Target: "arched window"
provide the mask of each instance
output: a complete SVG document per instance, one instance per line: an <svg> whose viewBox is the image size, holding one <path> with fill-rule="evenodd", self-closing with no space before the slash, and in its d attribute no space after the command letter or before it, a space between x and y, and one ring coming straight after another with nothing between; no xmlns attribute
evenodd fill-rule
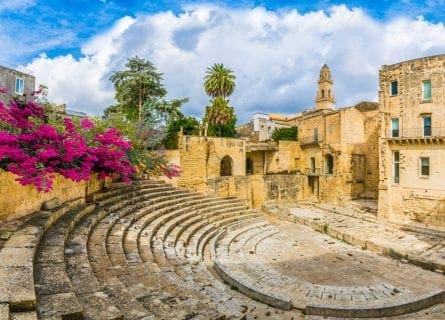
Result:
<svg viewBox="0 0 445 320"><path fill-rule="evenodd" d="M231 157L227 155L228 156L223 157L220 163L220 176L231 176L232 174L232 161Z"/></svg>
<svg viewBox="0 0 445 320"><path fill-rule="evenodd" d="M331 154L327 154L325 157L326 169L326 174L333 174L334 164L334 160L332 155Z"/></svg>
<svg viewBox="0 0 445 320"><path fill-rule="evenodd" d="M328 98L331 98L331 90L328 90Z"/></svg>
<svg viewBox="0 0 445 320"><path fill-rule="evenodd" d="M323 88L321 91L322 95L322 99L323 98L325 97L325 93Z"/></svg>
<svg viewBox="0 0 445 320"><path fill-rule="evenodd" d="M251 158L247 158L246 161L246 174L248 175L252 175L254 171L253 168L253 160Z"/></svg>

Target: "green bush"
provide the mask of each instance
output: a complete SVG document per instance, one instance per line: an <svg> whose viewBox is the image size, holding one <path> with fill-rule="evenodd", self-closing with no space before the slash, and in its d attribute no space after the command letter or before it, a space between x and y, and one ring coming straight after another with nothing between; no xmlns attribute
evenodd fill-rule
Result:
<svg viewBox="0 0 445 320"><path fill-rule="evenodd" d="M297 141L298 139L298 128L297 126L293 126L289 128L276 128L272 134L272 139L275 141L284 140L293 141Z"/></svg>
<svg viewBox="0 0 445 320"><path fill-rule="evenodd" d="M182 117L182 118L175 120L169 122L165 130L165 136L163 140L163 143L166 149L177 149L178 146L177 135L181 127L183 128L183 133L186 135L195 135L199 134L199 129L200 125L198 120L193 117Z"/></svg>

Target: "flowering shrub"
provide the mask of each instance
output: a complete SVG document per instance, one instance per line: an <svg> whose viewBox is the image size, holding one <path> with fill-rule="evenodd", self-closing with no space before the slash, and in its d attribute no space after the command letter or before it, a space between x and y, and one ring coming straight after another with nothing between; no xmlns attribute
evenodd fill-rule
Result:
<svg viewBox="0 0 445 320"><path fill-rule="evenodd" d="M168 165L162 164L160 167L164 175L168 177L170 179L174 177L178 177L180 174L180 167L174 164L170 164Z"/></svg>
<svg viewBox="0 0 445 320"><path fill-rule="evenodd" d="M45 113L43 107L31 101L25 102L12 100L7 106L0 100L0 168L18 175L17 181L23 185L34 184L38 190L47 192L51 190L55 172L74 181L90 180L92 173L97 173L100 178L120 176L125 181L129 181L130 177L135 171L127 157L126 152L132 148L131 143L123 138L118 130L113 128L106 129L103 133L92 133L95 124L88 119L82 119L78 127L70 118L64 118L64 129L61 133L52 126L45 123ZM92 134L93 139L87 139L88 134ZM6 91L1 88L0 93Z"/></svg>

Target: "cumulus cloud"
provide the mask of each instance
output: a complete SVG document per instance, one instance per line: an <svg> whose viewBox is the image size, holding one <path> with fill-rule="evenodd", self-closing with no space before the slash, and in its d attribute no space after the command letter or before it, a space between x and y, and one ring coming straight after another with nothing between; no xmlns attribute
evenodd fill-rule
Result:
<svg viewBox="0 0 445 320"><path fill-rule="evenodd" d="M151 60L164 75L164 82L170 98L190 97L190 101L184 108L184 113L201 116L208 99L202 87L202 81L206 68L217 62L222 62L236 73L236 90L231 100L241 122L247 121L253 112L270 112L295 113L312 106L315 97L317 78L321 66L326 63L330 66L334 79L334 87L338 107L348 106L363 100L377 100L378 68L383 64L389 64L408 59L445 52L445 26L441 23L433 24L420 17L416 20L400 17L385 21L375 20L359 8L349 8L343 5L331 7L328 11L319 11L302 14L295 10L268 11L263 8L231 8L206 5L184 6L184 11L178 15L168 12L122 18L109 30L92 38L82 48L82 58L76 59L69 55L49 58L43 54L25 67L34 71L38 81L47 84L50 89L50 98L59 103L66 102L69 108L98 114L104 108L113 103L113 88L108 79L113 72L122 69L128 58L137 55Z"/></svg>

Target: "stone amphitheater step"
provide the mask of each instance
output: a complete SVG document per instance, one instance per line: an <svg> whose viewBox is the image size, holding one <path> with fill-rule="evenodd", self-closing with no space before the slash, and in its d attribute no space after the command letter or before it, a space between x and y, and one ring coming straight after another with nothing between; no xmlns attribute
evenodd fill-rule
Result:
<svg viewBox="0 0 445 320"><path fill-rule="evenodd" d="M280 308L287 309L295 307L304 309L307 314L317 314L325 316L352 317L389 316L412 312L444 301L444 290L432 290L427 287L424 291L422 286L410 286L411 291L403 287L403 283L395 287L390 284L384 283L375 285L350 287L316 285L288 277L275 271L269 267L270 262L263 261L260 257L255 256L257 244L278 232L266 227L245 230L241 229L231 233L218 243L216 251L215 269L223 279L238 287L238 289L251 297ZM245 263L237 263L233 261L245 261Z"/></svg>
<svg viewBox="0 0 445 320"><path fill-rule="evenodd" d="M126 252L128 258L133 263L139 260L144 260L146 264L150 263L151 268L155 270L163 270L164 280L168 283L173 283L177 290L180 289L194 290L194 296L202 296L202 294L196 294L204 288L207 296L210 289L198 283L211 287L214 279L202 281L197 283L193 283L194 277L189 277L186 281L176 274L177 269L174 269L167 261L163 259L163 246L161 241L159 244L159 251L155 254L154 252L150 253L152 249L152 239L155 233L163 226L166 221L177 216L178 212L171 212L166 215L157 216L155 219L149 215L135 222L129 229L128 235L131 237L125 237L124 247L134 250L134 246L139 244L139 252L140 256L138 257L132 252ZM235 314L242 315L243 305L250 304L246 297L242 297L242 304L239 304L237 308L232 307L224 309L220 308L221 311L231 314ZM162 260L163 265L153 264L155 256ZM227 301L233 300L233 294L225 295ZM221 301L221 295L219 291L215 296ZM184 265L189 265L188 261L184 261ZM221 284L225 291L228 288ZM137 235L146 235L140 236L138 241ZM198 274L203 274L201 270ZM139 232L132 232L137 230Z"/></svg>
<svg viewBox="0 0 445 320"><path fill-rule="evenodd" d="M109 198L101 199L94 213L87 216L77 225L68 238L66 246L72 245L75 249L67 257L67 269L72 281L74 290L77 295L82 295L81 301L87 318L98 316L112 319L124 317L130 319L137 319L148 317L149 313L131 294L125 286L119 280L115 274L108 259L104 242L97 239L103 230L94 228L106 217L108 223L114 218L132 211L143 206L144 201L156 195L170 194L174 196L185 194L167 186L163 187L158 186L154 188L147 188L111 196L117 201L108 201ZM89 238L93 232L97 237L90 245ZM88 286L83 286L81 282L88 280ZM94 255L90 260L89 253Z"/></svg>
<svg viewBox="0 0 445 320"><path fill-rule="evenodd" d="M132 211L118 216L109 218L109 216L102 220L104 226L107 226L107 232L102 231L102 235L98 234L98 236L93 240L98 243L106 243L106 250L102 250L101 254L108 255L112 258L108 261L110 268L113 263L115 264L124 258L122 243L125 225L134 220L138 213L143 212L153 212L157 209L162 209L164 210L170 206L176 206L178 203L187 199L197 198L197 196L184 192L177 192L168 196L162 196L158 193L158 197L152 199L152 204L145 202L143 208L138 211ZM135 297L144 288L143 292L147 292L146 288L134 287L132 283L140 283L140 278L134 278L133 273L124 272L122 268L114 269L115 272L122 281L121 283L130 284L129 290ZM98 256L96 252L94 256Z"/></svg>
<svg viewBox="0 0 445 320"><path fill-rule="evenodd" d="M47 229L41 241L35 258L34 275L36 282L35 288L38 295L39 304L37 311L41 319L49 319L55 316L72 317L82 318L83 310L73 290L70 280L65 270L64 257L64 253L65 241L69 232L75 225L80 220L86 215L92 212L96 205L90 205L79 210L73 210L62 215L55 215L51 216L51 220L55 220ZM106 199L114 195L119 194L120 201L124 192L117 192L107 192L102 195L96 195L97 198ZM128 191L134 191L136 187L126 187L127 196L133 196L135 193L128 194ZM65 253L70 253L69 248ZM111 203L110 201L105 203Z"/></svg>
<svg viewBox="0 0 445 320"><path fill-rule="evenodd" d="M35 310L36 306L36 296L34 288L33 263L37 249L43 233L63 215L74 208L81 206L84 201L81 199L68 202L63 206L50 211L39 211L34 214L28 219L13 233L0 252L0 310L6 310L11 318L17 318L25 316L31 319L36 316Z"/></svg>
<svg viewBox="0 0 445 320"><path fill-rule="evenodd" d="M119 276L125 283L129 284L130 288L144 305L165 314L167 312L171 314L175 313L179 316L181 312L185 312L184 317L191 313L196 312L206 313L208 315L212 314L211 310L206 311L205 298L202 301L190 299L191 295L187 292L182 293L178 290L171 292L165 292L168 287L172 288L172 284L161 277L159 273L155 274L157 278L153 278L153 270L146 270L145 265L137 265L142 262L134 252L128 252L130 250L137 249L137 241L132 243L124 240L130 238L136 240L137 233L134 231L143 229L141 225L135 227L135 224L140 223L142 218L146 218L151 222L153 219L165 216L175 208L182 207L181 202L199 203L205 201L202 196L195 195L186 197L177 197L164 203L160 203L157 207L146 207L139 212L132 213L125 220L121 220L120 223L116 222L111 230L107 241L113 249L113 253L110 254L115 270L119 270ZM128 251L126 252L115 243L124 239L123 247ZM147 294L152 292L157 289L157 294ZM152 298L156 295L162 299L156 299ZM170 311L173 307L177 311ZM159 284L165 284L159 288ZM182 304L182 310L178 304ZM168 304L174 304L170 308ZM167 303L162 303L163 299ZM143 220L143 223L149 223ZM131 224L131 228L127 227ZM128 256L129 260L125 260ZM159 304L163 304L160 308ZM157 304L155 307L153 303Z"/></svg>
<svg viewBox="0 0 445 320"><path fill-rule="evenodd" d="M405 288L399 285L414 271L401 265L401 279L393 282L394 268L388 268L387 282L367 286L375 301L388 300L386 304L369 304L365 309L357 299L348 304L343 302L358 293L363 294L363 287L332 286L306 282L302 279L281 273L270 259L276 252L265 250L272 244L271 250L286 250L279 245L288 241L280 230L270 224L256 212L247 208L235 199L212 198L172 187L163 183L141 181L132 185L113 184L109 190L89 196L90 204L81 206L82 200L52 212L40 212L14 234L0 252L0 279L7 282L0 284L0 319L57 319L179 319L303 319L301 312L295 310L285 311L268 306L232 289L241 285L257 291L255 298L284 309L298 307L295 287L305 294L305 304L300 306L310 317L323 316L381 316L410 312L444 300L443 291L435 292L432 280L419 275L417 283ZM237 276L241 281L231 288L220 281L221 277L230 283ZM278 297L291 305L278 305L269 299ZM435 315L444 310L441 306L429 308ZM27 283L18 288L19 296L13 292L22 281ZM220 269L226 267L226 279ZM398 300L390 293L395 292Z"/></svg>
<svg viewBox="0 0 445 320"><path fill-rule="evenodd" d="M148 225L144 228L140 228L142 235L145 231L146 233L152 236L148 237L143 237L139 239L140 247L145 248L145 250L139 250L147 252L151 250L152 239L156 231L162 226L164 222L169 220L170 217L175 217L177 213L173 212L168 215L157 219L158 220L151 221L151 225ZM159 259L158 263L162 261L162 265L158 266L165 271L168 271L172 281L178 286L184 286L183 279L176 276L174 272L175 270L165 259L162 252L163 248L162 244L160 243L157 251L148 256L143 254L141 256L144 258L148 258L149 260L157 258ZM202 210L211 210L213 206L206 205ZM228 200L217 200L219 205L223 202ZM133 243L136 241L133 239Z"/></svg>

